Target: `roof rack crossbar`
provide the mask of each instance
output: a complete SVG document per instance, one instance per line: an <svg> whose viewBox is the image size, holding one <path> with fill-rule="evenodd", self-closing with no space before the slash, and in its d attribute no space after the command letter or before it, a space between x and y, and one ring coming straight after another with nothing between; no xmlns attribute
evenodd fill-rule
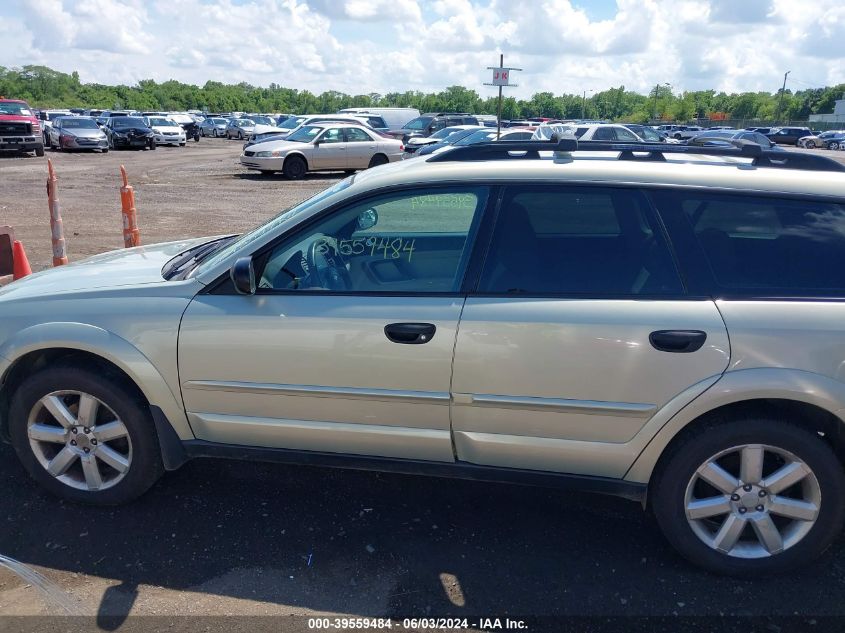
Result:
<svg viewBox="0 0 845 633"><path fill-rule="evenodd" d="M618 143L599 141L578 141L572 138L564 138L558 141L496 141L452 148L428 158L428 162L465 162L512 159L540 159L539 152L618 152L617 160L665 162L668 155L693 155L750 158L752 166L817 171L845 172L845 164L824 156L777 150L766 150L754 143L742 142L730 147L725 147L637 143Z"/></svg>

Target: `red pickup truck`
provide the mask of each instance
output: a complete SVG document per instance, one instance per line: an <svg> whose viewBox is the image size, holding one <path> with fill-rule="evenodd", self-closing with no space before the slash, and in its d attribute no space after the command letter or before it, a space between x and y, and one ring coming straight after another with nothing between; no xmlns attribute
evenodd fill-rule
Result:
<svg viewBox="0 0 845 633"><path fill-rule="evenodd" d="M40 123L32 110L25 101L20 100L6 99L0 96L0 151L29 152L33 150L38 157L44 156L44 145Z"/></svg>

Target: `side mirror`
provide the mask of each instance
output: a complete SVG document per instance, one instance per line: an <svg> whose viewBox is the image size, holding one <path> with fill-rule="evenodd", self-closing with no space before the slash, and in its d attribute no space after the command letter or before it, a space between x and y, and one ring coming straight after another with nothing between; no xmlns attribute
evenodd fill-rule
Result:
<svg viewBox="0 0 845 633"><path fill-rule="evenodd" d="M322 140L321 139L317 139L313 141L313 145L316 147L320 145L322 142Z"/></svg>
<svg viewBox="0 0 845 633"><path fill-rule="evenodd" d="M241 257L236 260L230 270L230 275L237 293L245 295L253 295L256 291L256 286L255 275L252 257Z"/></svg>

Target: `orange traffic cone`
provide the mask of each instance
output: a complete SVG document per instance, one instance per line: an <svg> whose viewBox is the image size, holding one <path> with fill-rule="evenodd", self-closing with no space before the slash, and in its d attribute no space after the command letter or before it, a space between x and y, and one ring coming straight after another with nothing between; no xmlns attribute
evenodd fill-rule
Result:
<svg viewBox="0 0 845 633"><path fill-rule="evenodd" d="M13 279L17 280L29 275L32 274L32 271L22 244L19 240L15 240L13 244Z"/></svg>

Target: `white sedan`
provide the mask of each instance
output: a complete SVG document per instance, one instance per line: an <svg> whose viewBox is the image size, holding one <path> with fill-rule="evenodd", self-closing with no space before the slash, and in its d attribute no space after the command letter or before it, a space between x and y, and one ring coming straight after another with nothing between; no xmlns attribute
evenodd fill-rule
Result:
<svg viewBox="0 0 845 633"><path fill-rule="evenodd" d="M400 140L385 137L360 125L340 123L326 123L303 126L283 141L269 141L249 146L240 157L241 164L247 168L266 174L281 171L290 179L302 178L309 171L333 171L337 170L352 171L376 166L401 159L404 147Z"/></svg>
<svg viewBox="0 0 845 633"><path fill-rule="evenodd" d="M186 146L186 133L182 126L171 119L159 116L149 116L144 118L148 126L153 130L155 141L157 145L175 145Z"/></svg>

